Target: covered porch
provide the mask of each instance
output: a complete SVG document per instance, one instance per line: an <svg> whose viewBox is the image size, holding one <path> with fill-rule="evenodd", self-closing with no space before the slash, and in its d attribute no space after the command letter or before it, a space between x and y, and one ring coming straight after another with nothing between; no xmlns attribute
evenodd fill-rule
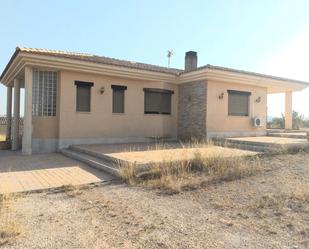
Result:
<svg viewBox="0 0 309 249"><path fill-rule="evenodd" d="M292 130L293 128L293 92L302 91L305 87L300 84L290 83L287 78L287 81L277 82L270 82L272 83L267 86L267 97L268 97L275 94L283 94L284 96L284 109L283 113L284 117L284 125L283 130L288 131ZM267 115L268 117L268 113L269 103L267 103Z"/></svg>
<svg viewBox="0 0 309 249"><path fill-rule="evenodd" d="M11 150L15 151L21 149L24 155L32 155L32 91L33 75L33 71L32 67L27 66L18 74L6 85L7 91L7 109L6 113L7 119L6 135L6 139L11 145ZM25 91L24 104L24 109L23 126L20 125L20 121L21 97L21 90L23 87Z"/></svg>

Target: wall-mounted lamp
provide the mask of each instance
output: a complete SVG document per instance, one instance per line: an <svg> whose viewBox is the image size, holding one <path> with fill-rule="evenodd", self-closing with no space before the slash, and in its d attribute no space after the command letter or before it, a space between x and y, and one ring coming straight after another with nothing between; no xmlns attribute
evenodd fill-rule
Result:
<svg viewBox="0 0 309 249"><path fill-rule="evenodd" d="M225 98L224 97L224 93L222 92L219 96L218 98L221 99Z"/></svg>
<svg viewBox="0 0 309 249"><path fill-rule="evenodd" d="M261 97L258 97L256 100L257 103L260 103L261 101Z"/></svg>
<svg viewBox="0 0 309 249"><path fill-rule="evenodd" d="M104 86L100 88L100 94L103 94L105 90Z"/></svg>

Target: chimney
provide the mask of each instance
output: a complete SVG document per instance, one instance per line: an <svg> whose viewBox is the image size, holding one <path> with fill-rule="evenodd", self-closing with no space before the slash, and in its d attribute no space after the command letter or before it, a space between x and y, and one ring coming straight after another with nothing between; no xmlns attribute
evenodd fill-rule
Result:
<svg viewBox="0 0 309 249"><path fill-rule="evenodd" d="M197 69L197 52L193 51L188 51L187 53L186 51L185 58L185 71L193 71Z"/></svg>

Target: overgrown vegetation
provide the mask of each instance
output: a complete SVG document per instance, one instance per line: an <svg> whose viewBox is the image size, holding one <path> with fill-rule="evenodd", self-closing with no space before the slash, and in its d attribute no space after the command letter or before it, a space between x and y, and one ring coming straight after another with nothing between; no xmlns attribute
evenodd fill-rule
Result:
<svg viewBox="0 0 309 249"><path fill-rule="evenodd" d="M305 118L304 115L301 114L296 111L293 111L292 118L293 125L293 129L309 128L309 118ZM267 123L267 127L269 128L276 129L284 129L285 125L285 118L284 114L281 114L281 117L276 117Z"/></svg>
<svg viewBox="0 0 309 249"><path fill-rule="evenodd" d="M292 193L287 194L285 193L278 195L271 194L262 196L256 203L252 208L259 217L264 218L266 214L273 213L278 216L284 215L288 211L298 212L302 212L306 213L309 212L309 193L307 189L306 192ZM274 212L268 212L268 210L272 210Z"/></svg>
<svg viewBox="0 0 309 249"><path fill-rule="evenodd" d="M14 209L12 204L16 197L16 195L10 194L2 194L4 195L0 195L0 246L5 244L12 240L19 235L22 231L22 227L15 215Z"/></svg>
<svg viewBox="0 0 309 249"><path fill-rule="evenodd" d="M161 163L154 163L145 168L141 168L134 164L126 164L120 166L121 172L121 176L129 185L140 185L160 189L167 193L178 193L184 190L194 189L205 185L222 181L229 181L239 179L253 174L259 170L260 161L258 156L250 157L233 156L229 157L220 154L209 157L203 157L197 148L193 159L184 161L164 161Z"/></svg>
<svg viewBox="0 0 309 249"><path fill-rule="evenodd" d="M68 185L64 185L57 190L56 192L62 192L66 193L69 197L75 197L83 193L82 192L80 185L79 187L79 185L75 185L69 184Z"/></svg>

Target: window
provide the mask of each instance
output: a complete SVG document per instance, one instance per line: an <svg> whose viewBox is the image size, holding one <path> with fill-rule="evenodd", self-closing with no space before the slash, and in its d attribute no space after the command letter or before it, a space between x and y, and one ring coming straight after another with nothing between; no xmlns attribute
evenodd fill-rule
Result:
<svg viewBox="0 0 309 249"><path fill-rule="evenodd" d="M240 91L228 90L228 115L235 116L249 116L249 96L252 94L249 92L244 92Z"/></svg>
<svg viewBox="0 0 309 249"><path fill-rule="evenodd" d="M33 79L32 110L33 116L56 116L57 89L57 72L50 71L46 71L34 70L33 73Z"/></svg>
<svg viewBox="0 0 309 249"><path fill-rule="evenodd" d="M112 112L115 113L124 113L124 93L127 88L126 86L112 85L111 87L113 90L113 101Z"/></svg>
<svg viewBox="0 0 309 249"><path fill-rule="evenodd" d="M76 81L75 80L76 90L76 111L79 112L90 112L91 102L91 88L94 84L90 82Z"/></svg>
<svg viewBox="0 0 309 249"><path fill-rule="evenodd" d="M171 114L171 95L175 92L168 90L160 89L144 88L145 95L144 98L144 113L147 114Z"/></svg>

